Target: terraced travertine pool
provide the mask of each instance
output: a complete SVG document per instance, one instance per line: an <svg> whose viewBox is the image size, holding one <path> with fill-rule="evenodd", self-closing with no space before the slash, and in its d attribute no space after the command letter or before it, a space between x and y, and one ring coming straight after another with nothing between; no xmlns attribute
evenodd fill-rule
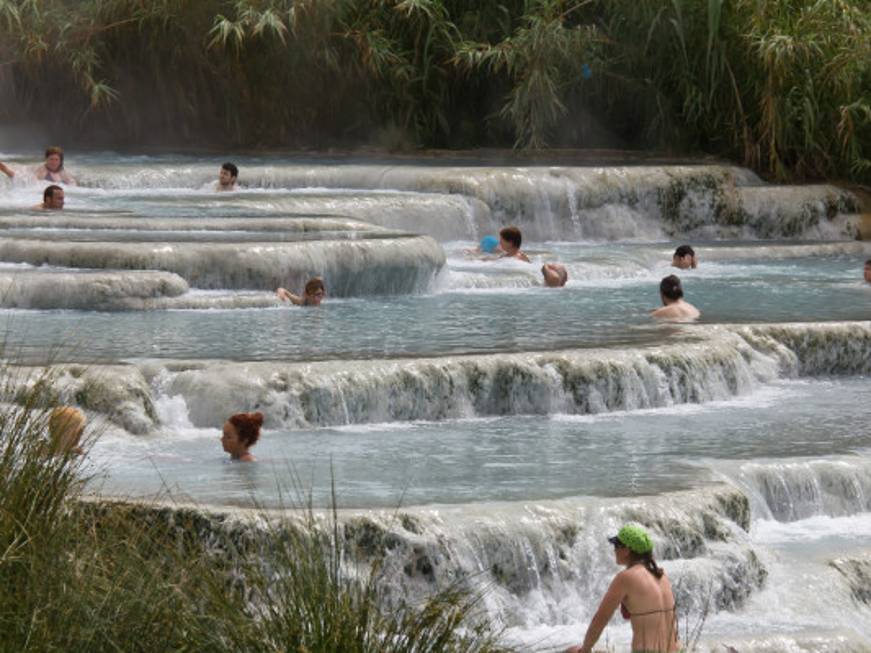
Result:
<svg viewBox="0 0 871 653"><path fill-rule="evenodd" d="M858 240L858 200L832 186L767 186L747 170L726 166L493 166L483 162L339 162L243 157L240 191L221 195L211 191L218 164L190 156L126 157L103 153L68 158L82 185L68 189L64 212L32 211L42 187L24 174L0 183L0 300L7 360L22 378L49 364L61 400L80 405L104 432L88 456L104 494L147 497L163 491L217 509L284 505L301 485L319 507L329 505L334 478L343 515L364 515L394 535L392 590L412 597L460 575L487 591L486 608L523 650L553 650L579 638L613 569L604 537L626 518L649 524L690 622L708 606L704 643L747 650L861 650L871 638L871 609L856 589L871 569L871 430L871 288L860 276L871 246ZM267 417L256 465L229 464L219 448L219 426L230 412L257 409ZM676 272L703 318L696 324L656 324L649 318L661 277ZM478 260L465 251L507 223L521 226L532 263ZM272 293L278 285L297 289L314 273L325 277L329 299L317 310L283 306ZM564 289L542 288L539 266L552 260L566 264L570 281ZM669 266L675 245L692 242L700 267L680 272ZM615 621L608 629L609 642L627 643L629 628ZM416 577L404 562L426 555L430 574ZM5 152L2 159L22 171L37 161ZM398 505L416 526L394 519Z"/></svg>

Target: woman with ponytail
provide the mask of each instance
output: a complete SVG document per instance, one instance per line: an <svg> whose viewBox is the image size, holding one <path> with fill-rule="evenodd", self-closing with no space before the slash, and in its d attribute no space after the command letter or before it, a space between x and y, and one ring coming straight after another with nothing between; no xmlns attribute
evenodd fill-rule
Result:
<svg viewBox="0 0 871 653"><path fill-rule="evenodd" d="M612 615L619 605L623 617L631 622L633 634L631 649L633 653L673 653L679 650L676 607L670 583L664 571L654 562L652 540L643 527L635 524L627 524L622 527L616 536L607 538L614 547L616 563L626 568L615 576L590 623L582 645L568 648L566 653L590 653Z"/></svg>
<svg viewBox="0 0 871 653"><path fill-rule="evenodd" d="M223 432L221 440L224 451L231 455L231 459L249 462L257 460L248 450L258 441L264 417L259 411L252 413L241 413L232 415L223 425Z"/></svg>

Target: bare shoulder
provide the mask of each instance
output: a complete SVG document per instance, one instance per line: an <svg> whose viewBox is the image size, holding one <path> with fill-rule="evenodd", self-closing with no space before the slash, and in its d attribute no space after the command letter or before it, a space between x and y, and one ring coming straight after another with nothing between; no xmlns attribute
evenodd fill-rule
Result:
<svg viewBox="0 0 871 653"><path fill-rule="evenodd" d="M625 587L630 586L636 582L637 582L639 566L635 565L622 570L614 576L614 582L622 584Z"/></svg>
<svg viewBox="0 0 871 653"><path fill-rule="evenodd" d="M687 316L693 319L696 319L701 316L701 312L692 304L686 303Z"/></svg>
<svg viewBox="0 0 871 653"><path fill-rule="evenodd" d="M669 305L660 307L651 311L651 316L656 318L667 319L676 317L675 311L673 307L675 305Z"/></svg>

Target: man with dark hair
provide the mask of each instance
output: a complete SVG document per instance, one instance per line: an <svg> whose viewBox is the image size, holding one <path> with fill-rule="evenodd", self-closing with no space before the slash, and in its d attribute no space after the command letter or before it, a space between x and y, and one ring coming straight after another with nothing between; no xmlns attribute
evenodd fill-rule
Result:
<svg viewBox="0 0 871 653"><path fill-rule="evenodd" d="M238 175L238 169L236 165L230 162L226 162L221 166L218 183L216 186L216 191L234 191Z"/></svg>
<svg viewBox="0 0 871 653"><path fill-rule="evenodd" d="M520 248L522 243L522 235L519 229L513 226L502 228L499 233L500 237L500 248L504 252L502 258L515 258L525 262L531 262L526 254L522 252Z"/></svg>
<svg viewBox="0 0 871 653"><path fill-rule="evenodd" d="M871 284L871 259L867 259L864 265L864 279L867 283Z"/></svg>
<svg viewBox="0 0 871 653"><path fill-rule="evenodd" d="M692 247L688 245L680 245L675 251L672 261L672 266L681 269L695 269L697 266L697 261L695 253Z"/></svg>
<svg viewBox="0 0 871 653"><path fill-rule="evenodd" d="M64 191L59 185L49 185L44 191L42 204L39 204L33 207L34 209L49 210L62 210L64 207Z"/></svg>
<svg viewBox="0 0 871 653"><path fill-rule="evenodd" d="M651 315L656 318L668 320L694 320L700 317L700 311L683 299L683 289L679 278L673 274L662 279L660 286L660 293L663 306L652 311Z"/></svg>

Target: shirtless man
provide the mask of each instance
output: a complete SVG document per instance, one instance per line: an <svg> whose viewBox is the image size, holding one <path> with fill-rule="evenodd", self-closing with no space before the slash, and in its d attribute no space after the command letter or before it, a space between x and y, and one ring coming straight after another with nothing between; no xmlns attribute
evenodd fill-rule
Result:
<svg viewBox="0 0 871 653"><path fill-rule="evenodd" d="M554 288L566 286L565 285L568 279L567 269L562 264L554 263L549 263L543 265L541 269L545 286Z"/></svg>
<svg viewBox="0 0 871 653"><path fill-rule="evenodd" d="M499 233L500 239L500 249L503 251L502 258L514 258L529 263L530 261L526 254L522 252L520 248L522 243L522 235L519 229L513 226L502 228Z"/></svg>
<svg viewBox="0 0 871 653"><path fill-rule="evenodd" d="M16 175L15 174L11 169L1 162L0 163L0 172L4 173L7 177L12 178Z"/></svg>
<svg viewBox="0 0 871 653"><path fill-rule="evenodd" d="M681 269L695 269L697 266L697 259L694 251L692 247L688 245L680 245L675 251L672 261L672 266Z"/></svg>
<svg viewBox="0 0 871 653"><path fill-rule="evenodd" d="M867 283L871 284L871 259L865 261L864 268L864 279Z"/></svg>
<svg viewBox="0 0 871 653"><path fill-rule="evenodd" d="M654 310L650 313L654 318L683 321L688 320L694 320L700 318L700 311L694 306L683 300L683 291L680 280L677 276L671 275L662 279L660 286L660 293L663 307Z"/></svg>
<svg viewBox="0 0 871 653"><path fill-rule="evenodd" d="M64 191L60 186L54 185L49 185L44 191L42 203L35 206L32 208L39 210L62 210L64 207Z"/></svg>
<svg viewBox="0 0 871 653"><path fill-rule="evenodd" d="M324 281L319 277L314 277L306 283L303 296L301 297L281 287L276 290L277 296L283 301L289 301L295 305L306 306L319 306L323 300L326 293Z"/></svg>
<svg viewBox="0 0 871 653"><path fill-rule="evenodd" d="M63 183L69 185L76 185L76 181L64 168L64 154L62 148L58 147L48 147L45 153L45 160L44 164L38 167L35 172L36 179L56 183Z"/></svg>
<svg viewBox="0 0 871 653"><path fill-rule="evenodd" d="M230 162L226 162L221 167L219 174L219 179L214 190L221 192L222 191L232 191L236 190L236 183L238 175L238 169L236 165Z"/></svg>

